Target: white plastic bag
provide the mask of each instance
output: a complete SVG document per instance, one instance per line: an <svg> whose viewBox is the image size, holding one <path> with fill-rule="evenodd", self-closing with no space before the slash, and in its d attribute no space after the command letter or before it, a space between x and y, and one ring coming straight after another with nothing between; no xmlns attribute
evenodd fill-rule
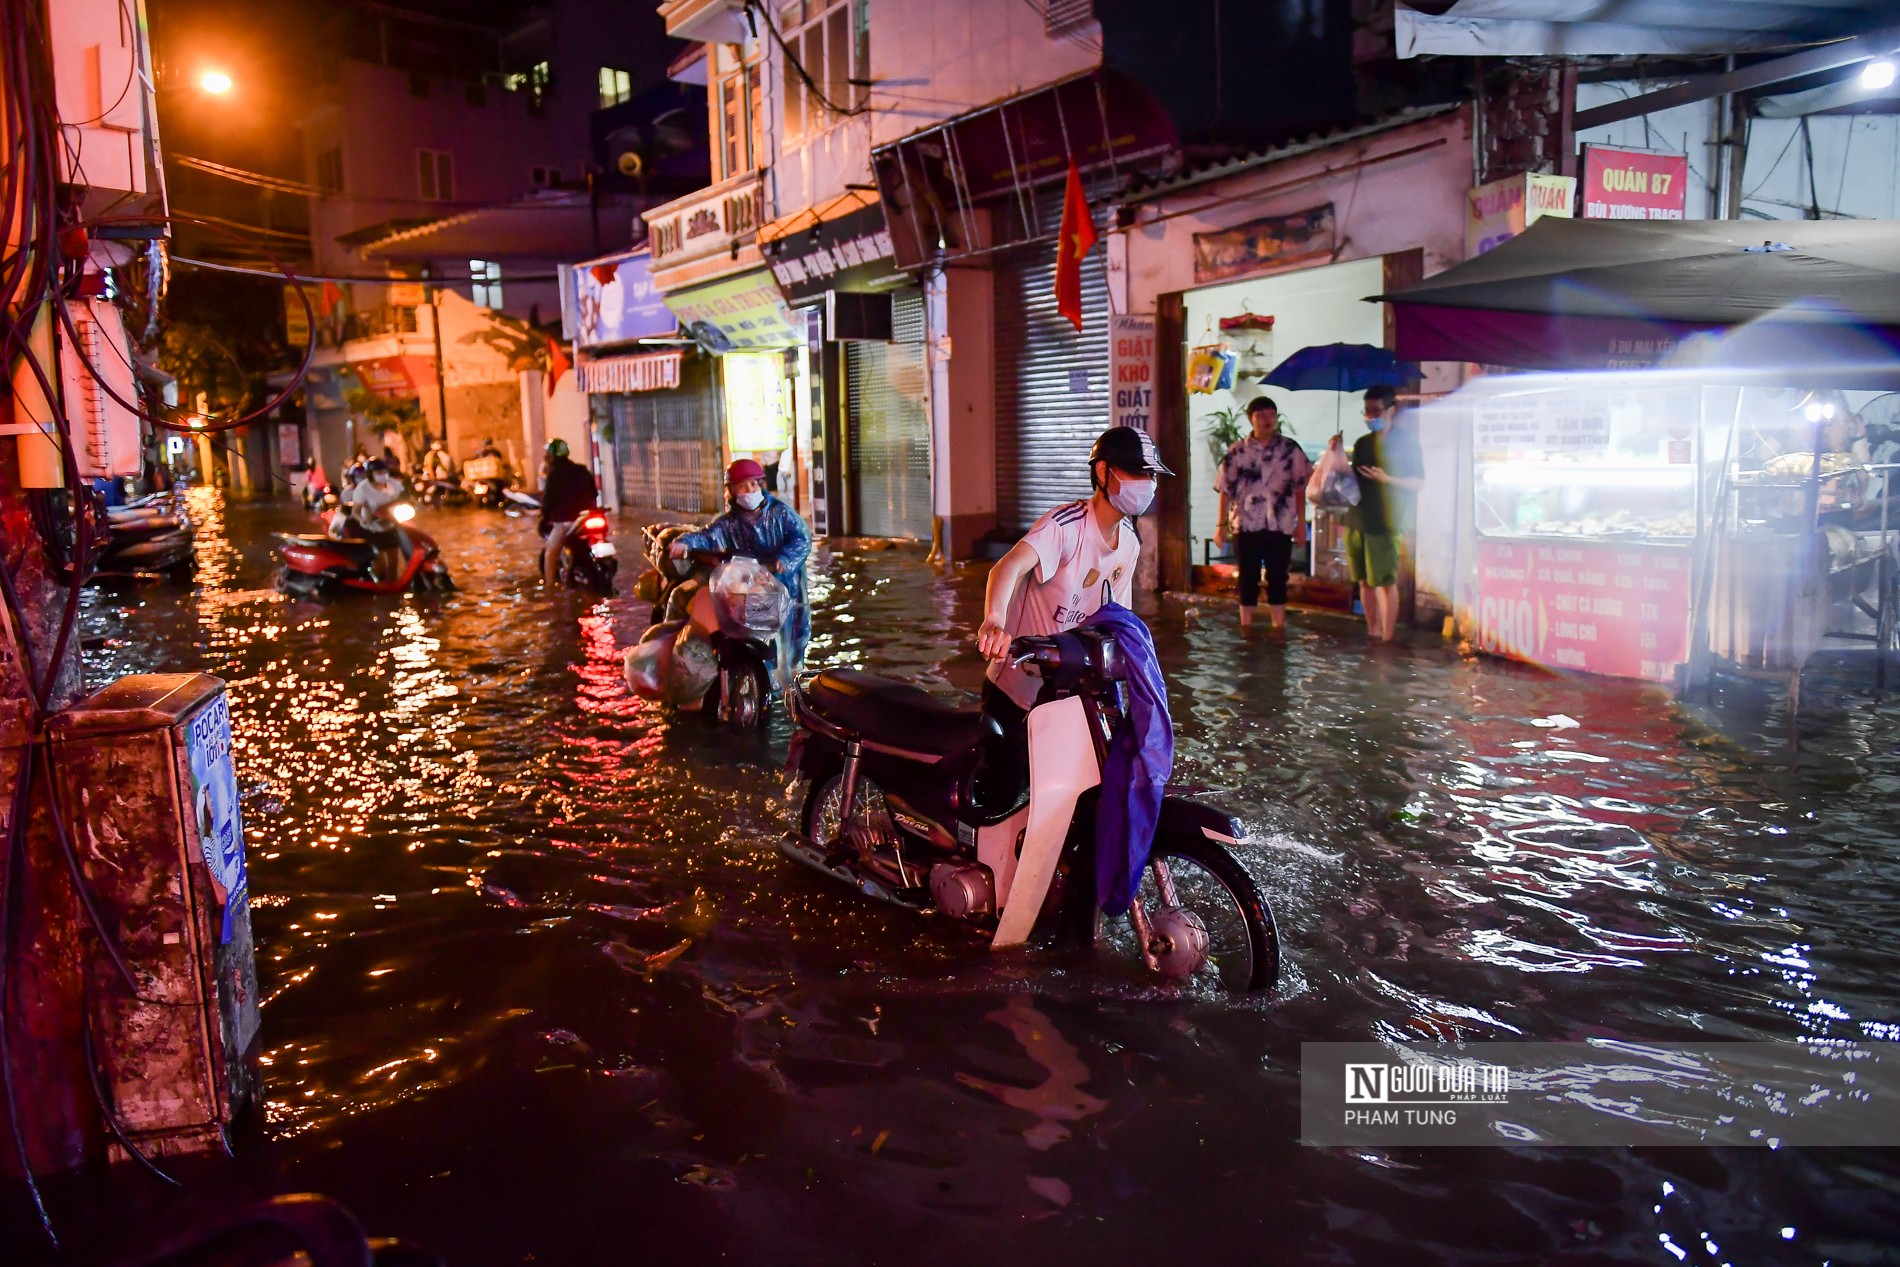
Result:
<svg viewBox="0 0 1900 1267"><path fill-rule="evenodd" d="M739 556L724 562L714 573L710 582L722 631L733 635L770 636L782 627L790 613L791 601L789 591L767 568L749 557Z"/></svg>
<svg viewBox="0 0 1900 1267"><path fill-rule="evenodd" d="M1308 484L1308 496L1316 508L1331 511L1346 511L1358 505L1360 498L1358 478L1351 466L1349 458L1341 445L1335 443L1329 445L1315 465Z"/></svg>
<svg viewBox="0 0 1900 1267"><path fill-rule="evenodd" d="M664 701L677 705L689 703L703 698L718 675L718 656L711 644L687 625L681 628L675 638L667 674L662 684Z"/></svg>
<svg viewBox="0 0 1900 1267"><path fill-rule="evenodd" d="M656 700L663 698L666 684L671 672L674 641L686 622L676 621L657 625L648 630L642 641L626 651L623 657L623 673L629 690L642 698Z"/></svg>

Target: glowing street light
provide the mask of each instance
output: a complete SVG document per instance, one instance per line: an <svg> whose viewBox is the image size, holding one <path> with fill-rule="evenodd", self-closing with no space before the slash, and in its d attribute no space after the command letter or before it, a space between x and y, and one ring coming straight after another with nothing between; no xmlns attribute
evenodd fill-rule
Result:
<svg viewBox="0 0 1900 1267"><path fill-rule="evenodd" d="M234 85L231 76L222 70L206 70L199 79L199 88L212 95L223 95L231 91Z"/></svg>
<svg viewBox="0 0 1900 1267"><path fill-rule="evenodd" d="M1896 79L1896 66L1892 61L1878 60L1869 63L1863 69L1859 77L1861 87L1870 91L1880 91L1892 86Z"/></svg>

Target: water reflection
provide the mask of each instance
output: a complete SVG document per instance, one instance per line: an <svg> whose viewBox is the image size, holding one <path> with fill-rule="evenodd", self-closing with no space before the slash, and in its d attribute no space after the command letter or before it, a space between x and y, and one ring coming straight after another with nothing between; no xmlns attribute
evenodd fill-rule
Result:
<svg viewBox="0 0 1900 1267"><path fill-rule="evenodd" d="M1579 683L1507 665L1462 661L1440 646L1371 653L1350 624L1299 618L1285 643L1241 639L1226 607L1166 601L1149 612L1172 684L1179 778L1246 819L1245 856L1275 903L1287 955L1283 987L1271 1001L1179 1000L1035 956L992 958L959 927L875 906L780 860L772 843L786 824L782 717L755 738L678 725L624 691L616 654L645 628L643 603L541 592L531 581L532 524L481 511L427 512L461 592L434 597L295 605L268 590L270 530L303 526L291 513L236 507L198 491L202 570L190 589L87 596L85 633L112 640L88 667L94 683L131 670L206 669L230 682L256 905L273 1143L256 1181L333 1191L379 1228L439 1246L456 1262L591 1262L626 1250L679 1261L886 1261L901 1238L923 1262L990 1252L1115 1263L1185 1250L1230 1259L1657 1261L1659 1244L1720 1262L1819 1261L1840 1247L1898 1244L1896 1164L1879 1155L1497 1151L1364 1156L1295 1146L1299 1042L1332 1039L1900 1037L1895 991L1900 705L1844 696L1820 701L1794 763L1780 756L1779 715L1747 704L1694 720L1645 687ZM948 692L975 688L983 668L967 644L981 599L981 569L927 569L919 552L818 551L812 664L870 664Z"/></svg>

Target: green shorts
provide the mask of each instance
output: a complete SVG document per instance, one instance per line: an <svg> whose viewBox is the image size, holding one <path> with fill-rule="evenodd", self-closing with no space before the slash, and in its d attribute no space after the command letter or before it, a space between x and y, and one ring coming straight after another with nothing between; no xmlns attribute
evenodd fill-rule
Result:
<svg viewBox="0 0 1900 1267"><path fill-rule="evenodd" d="M1398 539L1396 534L1371 533L1349 528L1346 534L1346 548L1352 580L1358 583L1366 583L1376 588L1396 585L1398 565Z"/></svg>

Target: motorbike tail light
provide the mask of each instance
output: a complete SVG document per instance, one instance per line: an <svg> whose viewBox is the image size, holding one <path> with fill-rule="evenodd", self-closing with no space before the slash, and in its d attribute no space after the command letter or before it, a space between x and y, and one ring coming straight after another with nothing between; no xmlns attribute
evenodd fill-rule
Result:
<svg viewBox="0 0 1900 1267"><path fill-rule="evenodd" d="M582 527L589 529L604 529L608 526L606 518L601 515L596 514L586 517L582 522Z"/></svg>

